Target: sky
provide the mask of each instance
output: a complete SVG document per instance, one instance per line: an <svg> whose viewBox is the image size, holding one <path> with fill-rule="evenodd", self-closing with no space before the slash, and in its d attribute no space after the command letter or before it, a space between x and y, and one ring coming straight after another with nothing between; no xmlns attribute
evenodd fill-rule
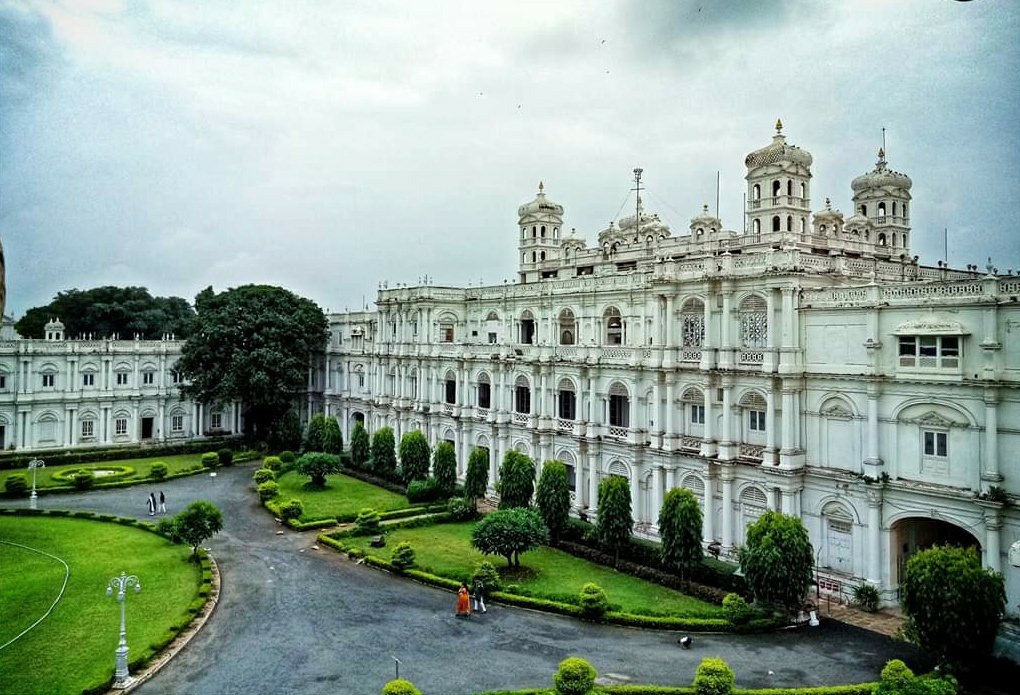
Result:
<svg viewBox="0 0 1020 695"><path fill-rule="evenodd" d="M0 235L7 263L7 314L20 315L66 289L140 284L156 295L193 297L210 284L218 291L249 283L279 284L333 312L373 303L380 282L416 284L424 275L437 285L496 284L516 276L517 206L533 199L541 180L550 199L565 206L564 225L594 245L599 231L632 209L632 169L643 167L644 204L682 234L704 203L714 208L719 177L719 213L727 229L743 229L744 156L769 143L779 117L789 142L813 153L812 210L822 210L826 196L849 218L852 178L873 168L884 130L889 167L913 178L912 251L930 266L942 257L944 229L951 264L1020 268L1020 4L1011 0L845 0L716 0L416 2L204 0L198 3L101 0L5 1L0 4Z"/></svg>

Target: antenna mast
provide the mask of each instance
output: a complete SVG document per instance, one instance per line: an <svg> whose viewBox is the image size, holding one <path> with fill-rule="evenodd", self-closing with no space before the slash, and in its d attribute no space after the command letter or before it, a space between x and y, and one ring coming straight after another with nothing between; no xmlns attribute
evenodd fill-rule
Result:
<svg viewBox="0 0 1020 695"><path fill-rule="evenodd" d="M640 226L641 204L640 192L641 188L641 177L643 170L642 168L635 168L633 171L635 178L636 204L635 231L635 236L640 237Z"/></svg>

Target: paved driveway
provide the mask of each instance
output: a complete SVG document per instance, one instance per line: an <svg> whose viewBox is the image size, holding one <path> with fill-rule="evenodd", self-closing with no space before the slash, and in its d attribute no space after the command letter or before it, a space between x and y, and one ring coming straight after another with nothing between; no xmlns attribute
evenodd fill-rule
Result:
<svg viewBox="0 0 1020 695"><path fill-rule="evenodd" d="M378 693L395 671L394 657L401 660L400 673L429 695L458 695L487 690L550 686L559 660L577 654L592 662L601 676L611 675L619 683L691 684L698 661L705 656L722 656L735 670L740 687L801 686L859 682L874 679L887 659L899 657L914 663L917 651L905 644L833 621L819 627L761 635L696 635L693 649L684 652L676 646L676 634L587 624L563 617L495 605L486 614L460 620L454 617L454 595L359 565L326 548L313 549L314 534L285 531L260 507L250 486L251 466L222 469L215 478L204 475L168 482L160 486L40 496L39 507L84 509L148 519L144 496L163 488L171 515L196 499L209 499L224 511L225 529L208 543L221 568L223 584L219 606L203 630L159 673L135 691L139 695L171 694L212 695L271 693L312 694Z"/></svg>

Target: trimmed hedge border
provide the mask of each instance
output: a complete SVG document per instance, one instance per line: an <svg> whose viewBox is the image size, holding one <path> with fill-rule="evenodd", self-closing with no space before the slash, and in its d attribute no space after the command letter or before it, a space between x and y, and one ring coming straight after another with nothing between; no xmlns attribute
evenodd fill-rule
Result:
<svg viewBox="0 0 1020 695"><path fill-rule="evenodd" d="M97 490L130 487L136 485L158 483L208 472L208 469L199 468L179 472L157 480L148 477L144 478L132 478L124 480L105 482L95 482L89 490ZM58 494L82 492L70 484L66 487L37 488L37 495L41 496L45 494ZM15 499L11 496L5 496L10 499ZM1 492L0 497L5 497ZM25 498L22 494L19 498Z"/></svg>
<svg viewBox="0 0 1020 695"><path fill-rule="evenodd" d="M97 476L95 480L101 480L105 483L118 482L135 476L136 472L134 468L129 466L110 464L105 464L97 467L103 470L112 470L116 469L116 472L101 476ZM53 473L52 478L59 481L74 486L74 476L81 472L85 472L94 473L94 469L85 467L79 468L69 468Z"/></svg>
<svg viewBox="0 0 1020 695"><path fill-rule="evenodd" d="M198 553L201 571L201 578L196 597L187 607L186 614L171 625L159 641L151 643L142 653L131 660L128 665L131 672L140 671L173 641L178 635L189 627L210 599L212 578L212 566L208 554L203 548L199 548ZM7 508L0 506L0 515L17 516L42 516L63 517L112 523L136 528L162 536L157 530L155 524L126 517L84 511ZM101 695L112 687L114 676L107 680L83 689L82 695Z"/></svg>
<svg viewBox="0 0 1020 695"><path fill-rule="evenodd" d="M873 682L850 685L822 686L795 688L772 688L756 689L734 688L731 695L870 695L878 684ZM611 686L599 686L596 691L605 695L695 695L695 689L691 686L618 685ZM522 689L514 690L484 691L475 695L556 695L556 689Z"/></svg>
<svg viewBox="0 0 1020 695"><path fill-rule="evenodd" d="M0 470L14 469L26 467L30 460L44 456L48 465L57 465L99 462L107 462L135 458L157 458L171 455L196 453L228 447L237 449L245 442L242 435L227 437L220 437L180 443L154 446L138 444L76 450L56 449L49 451L36 450L29 452L0 452Z"/></svg>

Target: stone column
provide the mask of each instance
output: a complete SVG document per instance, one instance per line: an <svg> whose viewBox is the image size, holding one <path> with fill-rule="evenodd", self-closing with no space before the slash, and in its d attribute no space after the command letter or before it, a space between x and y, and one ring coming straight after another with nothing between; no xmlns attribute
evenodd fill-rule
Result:
<svg viewBox="0 0 1020 695"><path fill-rule="evenodd" d="M733 438L733 422L734 416L732 400L732 385L727 383L722 386L723 392L722 415L722 426L721 439L719 445L719 458L725 460L730 460L735 458L735 448Z"/></svg>
<svg viewBox="0 0 1020 695"><path fill-rule="evenodd" d="M787 454L793 453L798 449L794 440L794 421L797 416L795 408L794 390L784 387L782 391L782 453Z"/></svg>
<svg viewBox="0 0 1020 695"><path fill-rule="evenodd" d="M656 530L658 527L658 516L663 503L664 470L662 465L655 465L653 468L653 488L651 498L651 502L652 508L649 514L649 520Z"/></svg>
<svg viewBox="0 0 1020 695"><path fill-rule="evenodd" d="M762 370L768 372L775 372L777 355L779 351L778 332L776 322L775 290L770 288L766 292L767 314L767 340L764 352L764 356Z"/></svg>
<svg viewBox="0 0 1020 695"><path fill-rule="evenodd" d="M984 450L985 469L982 473L982 480L994 484L1004 481L1003 477L999 471L998 464L998 441L997 410L998 392L994 387L987 387L984 392L985 414Z"/></svg>
<svg viewBox="0 0 1020 695"><path fill-rule="evenodd" d="M722 311L720 318L721 336L721 344L718 365L720 369L732 369L734 364L733 355L733 343L731 335L732 324L731 307L731 294L728 290L721 293L723 302Z"/></svg>
<svg viewBox="0 0 1020 695"><path fill-rule="evenodd" d="M705 420L703 428L703 437L700 455L706 457L716 456L717 452L717 444L715 440L715 415L713 405L712 388L710 383L704 390L704 398Z"/></svg>
<svg viewBox="0 0 1020 695"><path fill-rule="evenodd" d="M714 496L713 492L714 486L714 477L712 469L712 464L707 463L704 479L705 488L703 498L703 540L706 545L715 541L715 525Z"/></svg>
<svg viewBox="0 0 1020 695"><path fill-rule="evenodd" d="M699 368L703 371L714 369L716 364L715 355L715 351L714 328L712 320L712 304L714 298L710 291L706 295L704 303L704 339L702 347L702 354Z"/></svg>
<svg viewBox="0 0 1020 695"><path fill-rule="evenodd" d="M984 554L985 566L996 572L1001 572L1001 530L1003 526L1002 507L1001 503L984 503L984 516L986 535L984 547Z"/></svg>
<svg viewBox="0 0 1020 695"><path fill-rule="evenodd" d="M773 464L777 463L776 454L776 429L775 400L774 385L770 383L766 391L766 421L765 444L765 452L763 456L763 463L769 464Z"/></svg>
<svg viewBox="0 0 1020 695"><path fill-rule="evenodd" d="M796 337L794 331L794 307L793 296L794 288L784 287L782 291L782 339L780 357L780 373L787 373L795 370L794 353Z"/></svg>
<svg viewBox="0 0 1020 695"><path fill-rule="evenodd" d="M880 588L882 584L883 570L881 563L882 521L883 492L881 488L870 486L867 492L868 516L867 543L867 563L866 574L868 582Z"/></svg>
<svg viewBox="0 0 1020 695"><path fill-rule="evenodd" d="M597 509L599 476L598 473L598 457L594 451L590 451L588 456L589 474L588 478L589 494L589 501L588 506L593 511Z"/></svg>
<svg viewBox="0 0 1020 695"><path fill-rule="evenodd" d="M720 469L722 484L722 545L724 550L728 552L733 548L733 504L734 482L734 470L733 465L722 465Z"/></svg>
<svg viewBox="0 0 1020 695"><path fill-rule="evenodd" d="M675 394L675 377L672 375L667 375L666 380L666 389L665 436L662 444L662 448L668 451L672 451L676 449L676 443L677 431L675 417L676 413Z"/></svg>

